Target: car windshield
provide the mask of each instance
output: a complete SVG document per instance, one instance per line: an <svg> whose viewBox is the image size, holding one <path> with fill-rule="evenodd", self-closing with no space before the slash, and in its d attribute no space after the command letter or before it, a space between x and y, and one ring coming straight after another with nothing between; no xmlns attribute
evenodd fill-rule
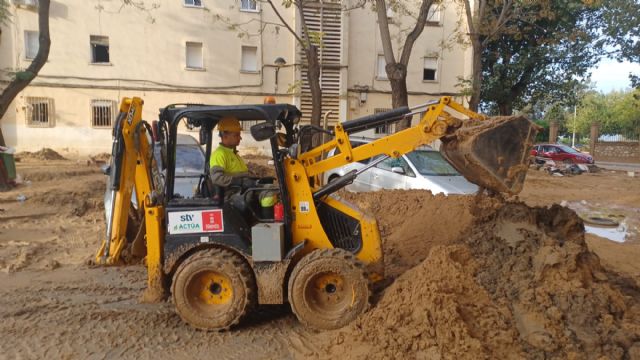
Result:
<svg viewBox="0 0 640 360"><path fill-rule="evenodd" d="M579 153L578 151L568 146L563 145L559 145L558 147L565 152L575 154Z"/></svg>
<svg viewBox="0 0 640 360"><path fill-rule="evenodd" d="M408 159L413 163L419 173L422 175L451 176L459 176L460 174L444 159L440 153L436 151L421 150L417 150L407 154Z"/></svg>
<svg viewBox="0 0 640 360"><path fill-rule="evenodd" d="M178 145L176 148L176 169L181 169L182 172L193 172L202 173L204 170L204 163L205 159L203 154L201 150L196 146L182 146Z"/></svg>

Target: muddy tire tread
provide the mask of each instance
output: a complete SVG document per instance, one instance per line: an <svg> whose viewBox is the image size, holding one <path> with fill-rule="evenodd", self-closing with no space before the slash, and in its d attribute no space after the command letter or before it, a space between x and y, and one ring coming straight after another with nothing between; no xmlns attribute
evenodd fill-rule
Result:
<svg viewBox="0 0 640 360"><path fill-rule="evenodd" d="M190 256L179 265L173 276L171 287L171 293L177 313L184 321L189 323L178 311L175 302L175 294L177 293L176 284L176 280L189 265L202 259L207 259L221 264L230 260L234 268L239 270L240 277L245 290L244 299L245 305L238 316L230 323L226 326L218 328L208 328L196 326L190 323L190 325L202 330L209 331L225 331L236 325L252 311L257 305L257 292L255 279L250 267L239 255L230 250L219 248L209 248L211 249L201 250Z"/></svg>

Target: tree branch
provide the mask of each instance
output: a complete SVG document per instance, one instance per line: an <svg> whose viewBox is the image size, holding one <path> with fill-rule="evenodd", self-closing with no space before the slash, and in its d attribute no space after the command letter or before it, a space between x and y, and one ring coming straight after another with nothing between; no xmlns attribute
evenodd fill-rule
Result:
<svg viewBox="0 0 640 360"><path fill-rule="evenodd" d="M290 26L284 19L273 3L272 0L267 0L267 1L275 13L282 23L282 25L286 27L289 31L297 40L301 45L302 47L306 49L306 44L304 44L304 42L298 35Z"/></svg>
<svg viewBox="0 0 640 360"><path fill-rule="evenodd" d="M426 23L428 15L429 10L432 5L434 1L432 0L423 0L422 3L417 21L415 26L412 31L408 34L404 44L400 60L400 63L406 66L408 66L409 59L411 54L412 48L415 42L424 30Z"/></svg>
<svg viewBox="0 0 640 360"><path fill-rule="evenodd" d="M395 63L395 57L393 53L393 48L391 42L389 27L387 16L386 1L384 0L376 0L376 7L379 27L381 36L381 40L386 63L391 64Z"/></svg>
<svg viewBox="0 0 640 360"><path fill-rule="evenodd" d="M0 95L0 118L2 118L6 112L9 105L20 92L29 85L31 81L35 78L48 59L51 43L49 29L49 16L50 0L39 0L38 18L39 30L39 48L36 56L28 68L24 71L17 72L15 77L7 86Z"/></svg>

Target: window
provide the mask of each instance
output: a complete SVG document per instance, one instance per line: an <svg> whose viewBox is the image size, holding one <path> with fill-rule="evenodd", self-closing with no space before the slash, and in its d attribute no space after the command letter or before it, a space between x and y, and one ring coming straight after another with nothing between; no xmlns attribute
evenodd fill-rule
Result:
<svg viewBox="0 0 640 360"><path fill-rule="evenodd" d="M91 125L95 128L112 128L112 121L115 116L116 101L110 100L99 99L97 100L92 100L91 102L92 120Z"/></svg>
<svg viewBox="0 0 640 360"><path fill-rule="evenodd" d="M377 62L377 69L376 78L379 79L383 80L387 80L386 65L386 61L384 55L378 55Z"/></svg>
<svg viewBox="0 0 640 360"><path fill-rule="evenodd" d="M432 176L461 176L444 158L438 151L428 150L416 150L406 154L407 157L421 175Z"/></svg>
<svg viewBox="0 0 640 360"><path fill-rule="evenodd" d="M388 134L392 133L392 124L388 123L386 123L375 127L374 132L376 134ZM374 114L382 113L383 112L389 111L392 109L384 108L375 108L374 110Z"/></svg>
<svg viewBox="0 0 640 360"><path fill-rule="evenodd" d="M110 63L109 52L109 38L105 36L97 36L91 35L90 40L92 56L92 63Z"/></svg>
<svg viewBox="0 0 640 360"><path fill-rule="evenodd" d="M185 6L196 7L202 7L202 0L184 0L184 4Z"/></svg>
<svg viewBox="0 0 640 360"><path fill-rule="evenodd" d="M437 64L438 66L437 58L431 57L426 57L424 58L423 81L436 81L437 79Z"/></svg>
<svg viewBox="0 0 640 360"><path fill-rule="evenodd" d="M25 59L34 60L38 52L39 48L39 33L36 31L25 31Z"/></svg>
<svg viewBox="0 0 640 360"><path fill-rule="evenodd" d="M430 26L436 26L440 25L441 17L441 9L439 4L433 4L429 9L429 11L427 17L427 25Z"/></svg>
<svg viewBox="0 0 640 360"><path fill-rule="evenodd" d="M246 11L257 12L258 10L257 0L240 0L241 5L240 8L241 11Z"/></svg>
<svg viewBox="0 0 640 360"><path fill-rule="evenodd" d="M203 56L202 43L194 42L186 42L186 69L204 69L203 62Z"/></svg>
<svg viewBox="0 0 640 360"><path fill-rule="evenodd" d="M258 70L257 51L257 47L247 46L242 46L241 63L241 71L246 72L257 72Z"/></svg>
<svg viewBox="0 0 640 360"><path fill-rule="evenodd" d="M54 114L53 99L41 97L26 97L26 117L27 125L33 127L52 127L53 125Z"/></svg>

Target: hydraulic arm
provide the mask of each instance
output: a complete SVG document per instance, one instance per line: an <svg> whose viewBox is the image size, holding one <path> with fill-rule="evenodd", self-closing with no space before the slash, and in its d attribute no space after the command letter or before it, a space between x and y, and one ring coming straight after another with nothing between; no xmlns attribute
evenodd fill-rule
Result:
<svg viewBox="0 0 640 360"><path fill-rule="evenodd" d="M396 158L413 150L422 145L428 144L438 139L444 140L443 153L457 170L466 178L484 188L498 192L516 193L521 190L527 168L526 164L528 151L537 132L537 126L530 122L525 117L492 118L476 113L447 97L443 97L438 101L426 104L426 109L419 123L411 127L355 148L350 145L349 134L374 127L383 123L397 120L408 114L412 110L406 107L338 124L334 130L334 139L326 143L300 155L299 159L304 166L308 177L313 177L331 169L353 162L375 157L382 154ZM317 161L321 154L334 148L340 149L335 156ZM340 188L339 184L329 185L315 193L319 195L330 193L331 188Z"/></svg>
<svg viewBox="0 0 640 360"><path fill-rule="evenodd" d="M126 231L131 210L132 192L136 192L138 211L143 212L145 217L146 235L147 264L149 273L149 285L145 297L149 299L149 293L154 297L162 295L162 274L161 270L162 246L164 235L162 224L164 213L162 204L157 199L157 194L154 189L152 173L154 162L152 153L153 148L146 133L150 130L146 122L142 120L142 111L143 101L139 98L123 98L120 107L120 111L115 123L113 140L109 182L110 198L110 207L107 211L110 216L107 222L106 237L94 258L97 264L112 265L119 263L123 251L127 245Z"/></svg>

